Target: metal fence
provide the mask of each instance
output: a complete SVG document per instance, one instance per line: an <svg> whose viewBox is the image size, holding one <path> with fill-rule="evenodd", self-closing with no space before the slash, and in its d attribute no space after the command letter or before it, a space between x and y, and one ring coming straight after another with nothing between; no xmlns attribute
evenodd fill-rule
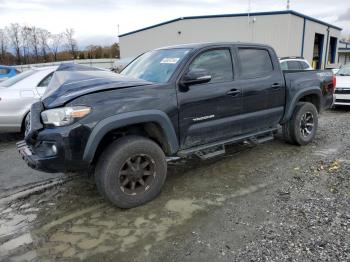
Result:
<svg viewBox="0 0 350 262"><path fill-rule="evenodd" d="M113 65L114 61L116 61L116 59L111 58L109 59L85 59L73 60L58 62L31 64L14 66L17 69L21 71L25 71L31 68L32 67L42 67L58 65L62 63L74 63L88 66L102 68L107 69L111 69Z"/></svg>

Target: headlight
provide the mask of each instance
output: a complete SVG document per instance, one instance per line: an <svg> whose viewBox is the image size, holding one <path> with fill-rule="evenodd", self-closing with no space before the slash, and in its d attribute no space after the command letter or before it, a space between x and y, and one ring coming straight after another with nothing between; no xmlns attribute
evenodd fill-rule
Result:
<svg viewBox="0 0 350 262"><path fill-rule="evenodd" d="M77 106L73 107L65 107L54 109L47 110L42 112L41 115L42 120L44 124L51 124L55 126L63 126L68 125L72 123L77 119L84 117L90 113L91 112L91 108L90 107L82 106Z"/></svg>

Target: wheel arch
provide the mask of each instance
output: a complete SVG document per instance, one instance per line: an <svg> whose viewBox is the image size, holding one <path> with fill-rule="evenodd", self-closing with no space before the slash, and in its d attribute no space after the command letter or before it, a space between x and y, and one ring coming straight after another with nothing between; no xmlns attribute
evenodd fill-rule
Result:
<svg viewBox="0 0 350 262"><path fill-rule="evenodd" d="M93 162L96 153L99 146L105 137L111 132L125 128L129 128L133 130L142 130L149 137L159 143L166 154L171 155L177 152L179 147L178 140L175 130L168 116L164 112L157 110L144 110L140 111L130 112L115 115L107 118L99 122L94 128L88 139L84 152L83 160L90 163Z"/></svg>
<svg viewBox="0 0 350 262"><path fill-rule="evenodd" d="M295 94L289 103L287 102L284 116L281 122L281 124L283 124L287 122L291 117L298 102L308 102L313 104L316 108L318 112L321 112L322 108L322 95L321 91L319 87L311 87L311 88L299 90L299 91L295 93Z"/></svg>

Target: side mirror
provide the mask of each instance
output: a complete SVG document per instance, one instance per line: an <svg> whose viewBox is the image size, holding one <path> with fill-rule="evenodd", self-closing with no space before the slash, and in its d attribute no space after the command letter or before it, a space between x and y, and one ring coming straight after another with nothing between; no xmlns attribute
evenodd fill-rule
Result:
<svg viewBox="0 0 350 262"><path fill-rule="evenodd" d="M181 84L187 86L191 85L207 83L210 82L212 77L208 71L204 69L193 69L189 71L182 77Z"/></svg>

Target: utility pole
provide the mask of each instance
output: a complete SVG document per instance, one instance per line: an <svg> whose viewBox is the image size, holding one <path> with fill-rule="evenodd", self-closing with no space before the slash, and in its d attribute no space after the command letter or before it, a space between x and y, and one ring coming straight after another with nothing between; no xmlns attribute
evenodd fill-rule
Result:
<svg viewBox="0 0 350 262"><path fill-rule="evenodd" d="M287 0L287 10L291 9L290 8L290 0Z"/></svg>

